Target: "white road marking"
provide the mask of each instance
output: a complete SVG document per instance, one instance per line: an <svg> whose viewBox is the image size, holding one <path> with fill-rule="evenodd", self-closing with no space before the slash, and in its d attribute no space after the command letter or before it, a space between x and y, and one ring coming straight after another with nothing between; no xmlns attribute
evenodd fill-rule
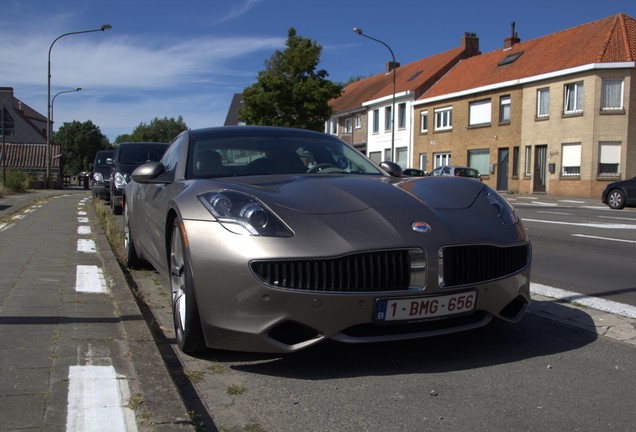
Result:
<svg viewBox="0 0 636 432"><path fill-rule="evenodd" d="M561 212L551 211L537 211L537 213L544 214L564 215L568 216L572 214L570 213Z"/></svg>
<svg viewBox="0 0 636 432"><path fill-rule="evenodd" d="M75 288L77 292L94 293L107 293L108 291L102 270L98 267L93 265L78 265L76 272L76 286Z"/></svg>
<svg viewBox="0 0 636 432"><path fill-rule="evenodd" d="M78 211L78 216L86 216L87 214L87 212L83 211Z"/></svg>
<svg viewBox="0 0 636 432"><path fill-rule="evenodd" d="M551 287L545 285L534 283L530 283L530 289L531 293L556 299L562 301L574 303L597 310L636 319L636 307L620 303L586 295L574 292Z"/></svg>
<svg viewBox="0 0 636 432"><path fill-rule="evenodd" d="M69 366L69 385L66 428L66 432L87 432L108 430L114 432L136 432L137 428L132 410L126 406L130 397L127 381L118 375L112 366L87 366Z"/></svg>
<svg viewBox="0 0 636 432"><path fill-rule="evenodd" d="M96 253L96 245L93 239L78 239L77 242L77 251L79 252L92 253Z"/></svg>
<svg viewBox="0 0 636 432"><path fill-rule="evenodd" d="M533 219L523 218L523 222L534 222L550 224L565 225L584 227L604 229L636 229L636 224L632 225L628 224L614 224L588 223L578 223L570 222L554 221Z"/></svg>
<svg viewBox="0 0 636 432"><path fill-rule="evenodd" d="M577 237L594 239L610 241L619 242L629 243L636 244L636 240L621 239L613 238L609 238L605 237L588 235L580 234L572 234L572 236Z"/></svg>
<svg viewBox="0 0 636 432"><path fill-rule="evenodd" d="M79 222L77 223L88 223L89 221L90 220L86 217L78 217L77 221Z"/></svg>
<svg viewBox="0 0 636 432"><path fill-rule="evenodd" d="M599 216L599 218L604 219L620 220L624 220L634 222L636 223L636 219L627 217L628 218L622 217L604 216Z"/></svg>
<svg viewBox="0 0 636 432"><path fill-rule="evenodd" d="M559 202L568 203L582 204L586 202L585 201L569 200L559 200Z"/></svg>
<svg viewBox="0 0 636 432"><path fill-rule="evenodd" d="M91 234L92 231L90 226L84 225L80 225L79 227L78 225L77 231L78 235L86 235Z"/></svg>

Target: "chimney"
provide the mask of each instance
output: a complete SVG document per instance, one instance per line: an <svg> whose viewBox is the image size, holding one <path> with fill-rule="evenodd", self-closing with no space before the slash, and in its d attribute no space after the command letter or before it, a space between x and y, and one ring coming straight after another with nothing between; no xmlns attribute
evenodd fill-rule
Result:
<svg viewBox="0 0 636 432"><path fill-rule="evenodd" d="M479 40L475 32L465 32L464 36L462 39L462 45L464 48L464 52L467 57L471 57L480 54L479 47Z"/></svg>
<svg viewBox="0 0 636 432"><path fill-rule="evenodd" d="M504 42L504 49L510 48L514 45L520 42L521 42L521 40L518 36L516 31L515 30L515 24L514 20L511 24L511 35L510 37L505 39Z"/></svg>
<svg viewBox="0 0 636 432"><path fill-rule="evenodd" d="M393 71L393 69L396 69L400 67L400 63L398 62L396 62L390 61L386 63L386 72L387 74Z"/></svg>

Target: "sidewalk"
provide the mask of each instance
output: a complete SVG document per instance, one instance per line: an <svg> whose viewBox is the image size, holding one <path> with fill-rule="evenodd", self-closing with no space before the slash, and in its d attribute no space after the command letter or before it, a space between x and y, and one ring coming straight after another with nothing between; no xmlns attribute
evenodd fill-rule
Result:
<svg viewBox="0 0 636 432"><path fill-rule="evenodd" d="M158 349L157 344L96 221L89 191L70 188L62 190L45 190L0 198L0 350L0 429L11 431L175 431L196 430Z"/></svg>

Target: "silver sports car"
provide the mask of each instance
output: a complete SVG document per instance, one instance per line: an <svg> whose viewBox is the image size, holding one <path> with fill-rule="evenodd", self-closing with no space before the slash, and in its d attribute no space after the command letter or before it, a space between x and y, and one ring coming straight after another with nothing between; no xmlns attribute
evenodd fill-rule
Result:
<svg viewBox="0 0 636 432"><path fill-rule="evenodd" d="M134 266L147 259L171 284L175 331L179 347L188 354L210 347L237 351L292 352L328 339L352 343L410 339L461 331L486 325L493 317L514 323L521 319L529 303L531 248L527 233L513 208L498 193L483 183L460 177L401 177L399 165L385 162L379 167L352 147L329 135L302 130L267 127L222 127L182 132L171 144L161 161L138 166L125 190L124 224L127 265Z"/></svg>

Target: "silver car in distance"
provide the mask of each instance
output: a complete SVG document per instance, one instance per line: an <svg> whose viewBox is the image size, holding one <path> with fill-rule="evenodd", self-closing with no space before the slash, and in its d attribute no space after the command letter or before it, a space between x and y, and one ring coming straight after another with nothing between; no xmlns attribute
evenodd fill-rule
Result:
<svg viewBox="0 0 636 432"><path fill-rule="evenodd" d="M161 160L138 166L125 190L124 219L126 262L132 268L145 259L170 283L176 339L181 350L189 354L209 348L258 352L294 352L327 339L348 343L403 340L462 331L484 326L493 318L517 323L530 303L531 244L520 219L504 198L485 184L461 177L402 177L400 166L386 161L379 166L339 139L322 133L296 129L247 126L191 130L181 133L171 144Z"/></svg>

